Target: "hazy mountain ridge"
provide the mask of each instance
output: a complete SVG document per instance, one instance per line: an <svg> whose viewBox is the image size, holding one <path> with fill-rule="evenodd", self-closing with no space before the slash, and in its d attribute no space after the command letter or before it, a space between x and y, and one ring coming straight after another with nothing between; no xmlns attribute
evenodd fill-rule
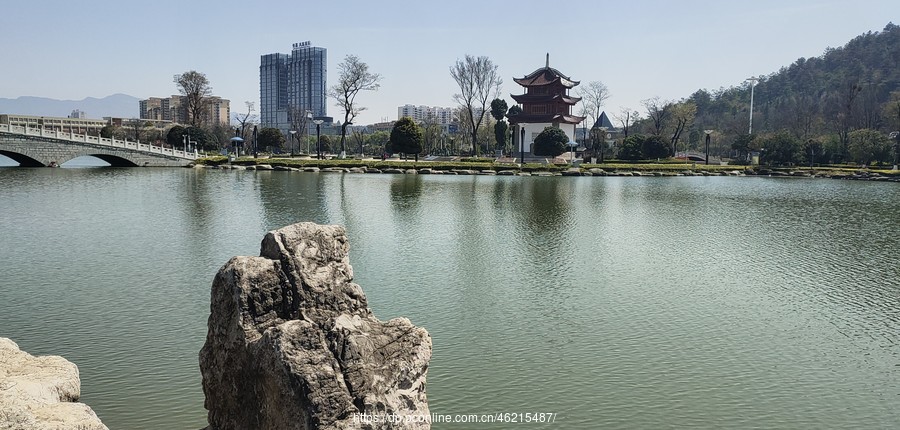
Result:
<svg viewBox="0 0 900 430"><path fill-rule="evenodd" d="M98 119L105 117L134 118L139 115L139 98L120 93L101 98L87 97L81 100L61 100L43 97L23 96L14 99L6 98L0 98L0 114L14 114L59 117L68 117L75 109L85 112L87 118Z"/></svg>

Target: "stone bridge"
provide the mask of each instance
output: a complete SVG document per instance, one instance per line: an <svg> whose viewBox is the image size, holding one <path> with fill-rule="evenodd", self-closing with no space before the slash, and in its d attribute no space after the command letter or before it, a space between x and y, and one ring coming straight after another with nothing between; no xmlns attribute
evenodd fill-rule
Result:
<svg viewBox="0 0 900 430"><path fill-rule="evenodd" d="M194 153L125 140L110 139L61 131L55 131L0 124L0 154L11 158L23 167L58 166L72 159L83 156L93 156L109 163L115 167L158 166L184 166L194 161L199 156Z"/></svg>

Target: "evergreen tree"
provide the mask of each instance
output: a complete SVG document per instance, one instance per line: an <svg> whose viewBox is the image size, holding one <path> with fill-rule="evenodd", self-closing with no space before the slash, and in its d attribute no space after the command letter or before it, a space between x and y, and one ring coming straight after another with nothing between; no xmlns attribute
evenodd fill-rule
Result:
<svg viewBox="0 0 900 430"><path fill-rule="evenodd" d="M390 137L391 146L393 150L405 154L415 154L415 161L418 161L418 154L422 152L422 148L423 134L421 129L410 117L404 117L397 121L394 125L391 132Z"/></svg>

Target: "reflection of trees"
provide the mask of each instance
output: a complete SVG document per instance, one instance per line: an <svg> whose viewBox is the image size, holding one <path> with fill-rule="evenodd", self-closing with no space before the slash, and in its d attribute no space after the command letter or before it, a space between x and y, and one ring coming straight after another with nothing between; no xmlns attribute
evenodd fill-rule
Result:
<svg viewBox="0 0 900 430"><path fill-rule="evenodd" d="M329 191L326 181L326 174L293 174L285 172L255 172L257 180L264 220L267 229L279 228L293 223L310 221L324 224L328 223L327 196L329 192L334 192L333 186Z"/></svg>
<svg viewBox="0 0 900 430"><path fill-rule="evenodd" d="M408 212L417 208L422 192L422 179L417 175L398 175L391 181L390 188L390 198L392 203L392 207L401 212Z"/></svg>
<svg viewBox="0 0 900 430"><path fill-rule="evenodd" d="M572 199L572 181L559 178L534 178L524 182L522 193L522 203L524 207L519 212L530 233L549 238L560 235L571 222L569 211L570 207L570 199Z"/></svg>

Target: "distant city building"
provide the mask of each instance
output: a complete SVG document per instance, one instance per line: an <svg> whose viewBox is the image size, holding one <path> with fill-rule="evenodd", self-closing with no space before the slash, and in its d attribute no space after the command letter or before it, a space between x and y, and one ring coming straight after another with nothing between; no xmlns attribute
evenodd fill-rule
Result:
<svg viewBox="0 0 900 430"><path fill-rule="evenodd" d="M444 125L448 125L456 121L453 108L446 107L428 106L421 105L417 106L408 104L398 108L398 118L409 117L418 122L423 122L430 118L434 120L439 124Z"/></svg>
<svg viewBox="0 0 900 430"><path fill-rule="evenodd" d="M326 112L327 72L327 52L325 48L311 46L310 41L293 44L292 54L273 53L260 56L260 122L263 127L279 128L284 132L301 127L305 124L307 115L330 122Z"/></svg>
<svg viewBox="0 0 900 430"><path fill-rule="evenodd" d="M123 127L131 127L136 120L116 117L105 117L101 119L75 118L71 116L65 118L57 117L26 115L0 114L0 124L52 131L80 134L98 135L105 126ZM171 122L148 119L141 119L139 123L142 127L154 127L160 130L164 130L171 126Z"/></svg>
<svg viewBox="0 0 900 430"><path fill-rule="evenodd" d="M173 95L167 98L159 98L153 97L139 102L140 108L140 118L159 121L167 121L182 124L186 124L190 123L187 111L184 104L185 96ZM230 125L230 101L216 96L207 97L208 105L202 122L209 124L215 124Z"/></svg>
<svg viewBox="0 0 900 430"><path fill-rule="evenodd" d="M72 112L68 117L68 118L81 119L85 119L86 117L86 113L77 109L76 109L72 111Z"/></svg>

